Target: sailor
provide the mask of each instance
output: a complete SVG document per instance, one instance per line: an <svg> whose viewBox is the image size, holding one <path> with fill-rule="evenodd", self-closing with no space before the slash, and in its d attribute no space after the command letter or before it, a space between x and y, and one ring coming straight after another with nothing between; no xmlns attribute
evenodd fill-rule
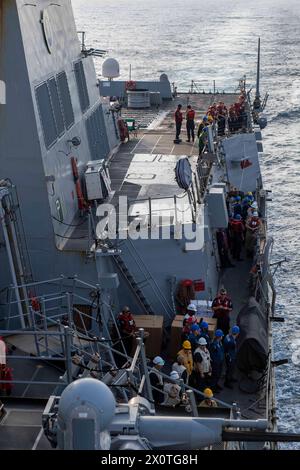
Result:
<svg viewBox="0 0 300 470"><path fill-rule="evenodd" d="M258 213L256 210L251 216L247 218L245 226L246 226L246 231L245 246L248 258L252 258L253 256L258 234L261 224Z"/></svg>
<svg viewBox="0 0 300 470"><path fill-rule="evenodd" d="M183 324L184 326L185 322L186 321L190 318L192 318L193 322L193 323L197 323L196 312L197 314L197 308L195 304L191 303L187 306L187 311L185 317L184 315Z"/></svg>
<svg viewBox="0 0 300 470"><path fill-rule="evenodd" d="M134 333L136 329L136 325L130 310L129 306L124 306L122 310L117 319L118 324L123 342L127 355L131 356L132 346L133 348Z"/></svg>
<svg viewBox="0 0 300 470"><path fill-rule="evenodd" d="M175 112L175 118L176 132L176 136L174 142L175 143L180 143L181 141L179 137L181 132L181 128L183 119L183 114L181 110L182 109L182 105L180 104L179 103Z"/></svg>
<svg viewBox="0 0 300 470"><path fill-rule="evenodd" d="M221 265L222 268L233 267L235 266L231 263L231 261L229 255L229 245L228 234L227 230L223 229L218 229L216 233L216 236Z"/></svg>
<svg viewBox="0 0 300 470"><path fill-rule="evenodd" d="M231 332L224 338L223 344L225 356L226 372L224 386L229 388L233 388L232 383L236 381L233 377L234 368L235 368L237 348L237 339L240 332L240 328L236 325L231 328Z"/></svg>
<svg viewBox="0 0 300 470"><path fill-rule="evenodd" d="M193 369L193 364L192 347L190 341L187 340L182 343L182 349L178 352L177 357L179 357L186 369L187 370L188 380L192 373Z"/></svg>
<svg viewBox="0 0 300 470"><path fill-rule="evenodd" d="M190 142L191 137L192 138L192 142L194 142L195 136L194 130L195 128L195 111L193 110L191 105L189 105L187 106L186 115L186 120L187 138L187 142Z"/></svg>
<svg viewBox="0 0 300 470"><path fill-rule="evenodd" d="M230 298L227 293L226 289L222 288L221 289L218 296L214 299L212 304L212 308L214 312L213 317L217 319L217 328L222 330L226 335L228 333L230 324L229 315L233 308L232 302Z"/></svg>
<svg viewBox="0 0 300 470"><path fill-rule="evenodd" d="M169 382L165 382L163 388L164 393L165 391L164 400L162 403L163 406L173 407L178 406L181 402L181 388L179 384L174 382L179 380L179 374L175 371L170 372L170 377L171 381Z"/></svg>
<svg viewBox="0 0 300 470"><path fill-rule="evenodd" d="M205 338L201 337L198 341L198 346L195 350L193 357L194 363L194 369L198 388L202 391L208 384L211 376L212 370L211 363L211 359L209 351L207 348L207 342Z"/></svg>
<svg viewBox="0 0 300 470"><path fill-rule="evenodd" d="M240 255L242 248L242 247L244 240L244 230L245 230L241 215L239 214L235 214L233 218L234 219L231 219L229 223L230 231L231 245L232 245L231 249L233 258L239 261L241 261Z"/></svg>
<svg viewBox="0 0 300 470"><path fill-rule="evenodd" d="M163 367L165 363L165 362L160 356L156 356L153 360L153 366L149 374L150 384L151 382L152 387L156 387L152 389L153 399L156 404L161 404L164 400L164 394L159 390L163 390L163 380L162 376L160 372Z"/></svg>
<svg viewBox="0 0 300 470"><path fill-rule="evenodd" d="M205 127L209 124L208 121L208 117L206 116L204 116L202 120L199 124L197 132L197 137L199 138L200 135Z"/></svg>
<svg viewBox="0 0 300 470"><path fill-rule="evenodd" d="M198 136L199 142L198 141L199 147L199 157L201 156L206 146L208 141L207 136L207 127L204 127L202 131Z"/></svg>
<svg viewBox="0 0 300 470"><path fill-rule="evenodd" d="M190 333L187 338L190 342L192 347L192 352L195 350L198 344L198 340L200 336L200 329L199 325L194 323L191 327L190 329Z"/></svg>
<svg viewBox="0 0 300 470"><path fill-rule="evenodd" d="M211 389L210 388L206 388L203 393L204 393L205 398L204 400L200 402L199 406L202 407L216 407L218 406L216 401L214 400L213 399L213 393Z"/></svg>
<svg viewBox="0 0 300 470"><path fill-rule="evenodd" d="M183 363L183 359L182 356L178 356L177 359L177 361L173 363L172 367L172 371L176 371L178 373L179 377L180 380L181 378L186 385L188 381L188 379L187 370Z"/></svg>
<svg viewBox="0 0 300 470"><path fill-rule="evenodd" d="M6 392L6 396L10 396L12 391L12 383L13 379L12 374L12 369L5 364L1 364L0 367L0 381L4 381L0 384L0 391ZM2 383L5 381L7 383Z"/></svg>
<svg viewBox="0 0 300 470"><path fill-rule="evenodd" d="M225 335L221 329L217 329L215 333L214 339L210 347L211 362L212 368L211 387L215 393L222 390L222 387L219 386L218 383L222 373L223 364L224 360L224 349L222 344L222 340Z"/></svg>

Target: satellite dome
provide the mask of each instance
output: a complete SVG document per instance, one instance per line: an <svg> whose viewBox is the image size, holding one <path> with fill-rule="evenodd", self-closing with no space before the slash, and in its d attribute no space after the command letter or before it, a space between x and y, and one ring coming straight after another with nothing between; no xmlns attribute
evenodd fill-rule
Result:
<svg viewBox="0 0 300 470"><path fill-rule="evenodd" d="M110 79L116 78L120 76L120 71L119 64L117 60L113 58L108 58L103 62L102 67L102 73L103 77Z"/></svg>
<svg viewBox="0 0 300 470"><path fill-rule="evenodd" d="M163 81L169 81L167 74L163 73L160 75L160 79L161 83Z"/></svg>

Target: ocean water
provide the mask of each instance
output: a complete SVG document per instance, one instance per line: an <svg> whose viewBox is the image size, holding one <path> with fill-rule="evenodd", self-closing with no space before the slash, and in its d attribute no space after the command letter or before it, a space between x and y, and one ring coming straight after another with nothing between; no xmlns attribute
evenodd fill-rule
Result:
<svg viewBox="0 0 300 470"><path fill-rule="evenodd" d="M277 300L276 304L277 314L285 316L285 323L274 324L274 343L275 359L288 358L289 364L276 368L277 404L280 430L300 433L300 250L299 228L300 224L300 3L294 0L235 0L207 2L207 0L72 0L78 30L87 31L87 44L109 51L109 55L119 60L122 78L128 79L130 63L132 67L132 79L158 78L162 72L167 73L171 82L175 81L179 90L187 90L192 79L199 82L199 88L212 88L214 79L219 90L233 90L239 79L245 74L250 87L255 84L257 36L261 36L262 60L261 92L270 93L267 109L269 124L264 131L264 153L261 163L265 189L272 189L272 200L269 204L268 212L269 234L275 238L272 262L288 259L276 273ZM96 68L100 77L102 59L96 59ZM285 444L281 448L300 448L298 444Z"/></svg>

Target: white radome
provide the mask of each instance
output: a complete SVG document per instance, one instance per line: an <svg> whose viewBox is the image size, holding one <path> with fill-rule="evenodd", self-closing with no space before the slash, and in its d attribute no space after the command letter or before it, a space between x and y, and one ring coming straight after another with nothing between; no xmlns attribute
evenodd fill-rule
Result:
<svg viewBox="0 0 300 470"><path fill-rule="evenodd" d="M113 58L108 58L103 62L102 67L102 76L106 78L111 79L116 78L120 76L120 69L119 64L117 60Z"/></svg>

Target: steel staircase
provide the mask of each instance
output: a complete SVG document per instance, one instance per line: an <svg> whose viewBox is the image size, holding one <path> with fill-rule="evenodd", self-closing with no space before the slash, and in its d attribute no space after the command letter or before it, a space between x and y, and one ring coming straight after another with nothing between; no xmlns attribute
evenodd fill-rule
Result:
<svg viewBox="0 0 300 470"><path fill-rule="evenodd" d="M163 312L166 317L173 318L174 314L173 308L166 298L138 252L130 239L118 241L118 247L121 250L116 250L116 254L114 255L114 259L119 269L142 308L145 313L151 315L155 315L156 313L152 303L149 300L145 291L146 287L150 291L150 295L157 299L160 305L160 311ZM135 271L139 273L140 280L133 273L133 269L129 269L129 265L135 267ZM111 241L109 241L110 248L116 248Z"/></svg>

